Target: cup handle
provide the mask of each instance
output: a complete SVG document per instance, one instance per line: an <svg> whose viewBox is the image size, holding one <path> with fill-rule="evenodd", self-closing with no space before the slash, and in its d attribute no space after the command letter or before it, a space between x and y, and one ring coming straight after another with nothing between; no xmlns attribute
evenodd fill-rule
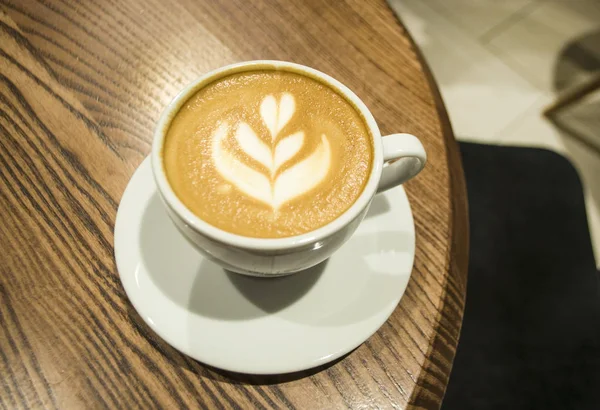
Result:
<svg viewBox="0 0 600 410"><path fill-rule="evenodd" d="M380 193L403 183L415 176L423 169L426 163L427 159L426 153L422 144L416 137L410 134L399 133L401 134L391 134L382 138L384 165L377 192Z"/></svg>

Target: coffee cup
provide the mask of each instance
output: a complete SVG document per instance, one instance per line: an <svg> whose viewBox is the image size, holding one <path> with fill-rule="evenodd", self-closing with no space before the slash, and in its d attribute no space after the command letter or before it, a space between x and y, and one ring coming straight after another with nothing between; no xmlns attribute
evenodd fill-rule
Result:
<svg viewBox="0 0 600 410"><path fill-rule="evenodd" d="M290 62L259 60L230 65L211 71L185 87L171 102L162 113L155 130L151 155L152 168L157 188L168 215L182 235L208 259L231 271L247 275L269 277L285 275L305 270L329 258L354 232L365 216L375 195L401 184L415 176L422 170L426 162L426 153L421 143L415 136L408 134L393 134L382 137L374 118L364 103L348 88L330 76L312 68ZM192 211L176 193L165 169L165 140L175 117L191 98L208 85L228 76L258 71L288 72L307 77L328 87L348 102L359 115L368 131L370 148L369 166L364 169L364 180L359 191L345 210L330 221L308 231L284 237L257 237L236 233L208 222ZM255 195L251 200L256 202L261 200L274 207L273 203L241 184L237 187L233 179L233 189L230 184L223 185L227 192L237 189ZM321 157L326 154L331 156L335 145L331 145L323 134L323 143L318 147ZM236 176L225 165L221 165L223 171L230 179ZM274 99L264 99L261 108L268 107ZM303 164L308 168L311 164L307 159ZM324 172L322 178L326 181L329 174ZM305 184L306 177L298 180ZM313 174L318 174L318 170L310 174L314 180ZM293 100L288 105L293 108ZM268 122L268 112L264 121Z"/></svg>

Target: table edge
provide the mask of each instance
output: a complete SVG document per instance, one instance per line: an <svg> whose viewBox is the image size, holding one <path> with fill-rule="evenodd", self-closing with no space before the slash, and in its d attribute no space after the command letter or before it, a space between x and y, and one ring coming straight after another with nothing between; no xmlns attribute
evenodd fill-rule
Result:
<svg viewBox="0 0 600 410"><path fill-rule="evenodd" d="M461 330L465 304L469 254L469 226L467 193L461 155L444 102L433 74L424 56L398 14L384 1L403 31L420 64L435 104L445 144L449 176L451 213L450 218L450 247L446 264L447 276L444 278L448 286L452 280L454 286L458 291L458 295L450 291L449 286L444 287L444 293L435 326L436 334L427 351L424 365L408 405L420 408L440 408L446 390ZM440 387L440 376L444 378L444 385ZM445 336L441 335L440 328L444 329ZM443 367L444 373L440 375L440 367ZM448 344L448 336L452 338ZM459 319L457 324L456 319L457 314ZM435 394L441 389L441 394ZM437 402L432 399L440 398Z"/></svg>

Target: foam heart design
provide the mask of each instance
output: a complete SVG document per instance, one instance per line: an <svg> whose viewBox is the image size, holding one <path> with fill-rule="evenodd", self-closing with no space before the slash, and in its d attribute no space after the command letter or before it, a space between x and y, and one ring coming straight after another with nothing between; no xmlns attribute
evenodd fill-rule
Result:
<svg viewBox="0 0 600 410"><path fill-rule="evenodd" d="M267 169L267 176L258 168L246 163L223 147L223 142L229 135L233 127L228 123L221 123L213 134L213 145L212 158L219 173L230 183L240 191L253 198L270 205L274 211L287 202L312 190L325 178L329 171L331 163L331 149L327 137L323 134L317 147L311 154L288 167L283 172L277 173L282 166L297 157L305 141L305 131L298 131L282 138L276 143L279 133L292 117L295 111L295 102L292 94L284 93L278 101L271 94L265 97L260 106L261 116L271 135L271 146L264 142L246 121L238 123L234 133L234 140L246 155Z"/></svg>
<svg viewBox="0 0 600 410"><path fill-rule="evenodd" d="M292 117L295 111L295 99L290 93L283 93L278 103L273 95L269 95L264 98L260 106L260 113L263 120L271 134L272 140L275 140L279 133Z"/></svg>

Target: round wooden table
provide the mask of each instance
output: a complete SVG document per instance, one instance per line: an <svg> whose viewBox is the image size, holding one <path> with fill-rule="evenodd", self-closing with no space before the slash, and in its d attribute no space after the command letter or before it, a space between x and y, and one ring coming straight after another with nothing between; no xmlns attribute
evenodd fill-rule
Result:
<svg viewBox="0 0 600 410"><path fill-rule="evenodd" d="M0 407L9 408L294 408L298 409L440 407L459 337L465 298L468 246L466 194L460 158L437 87L408 33L383 1L197 0L75 0L2 0L0 7L0 232ZM289 60L317 68L348 84L370 107L383 132L410 132L420 137L430 157L425 171L405 186L414 212L417 247L414 269L407 291L389 321L361 347L331 365L298 374L263 377L225 373L205 366L171 348L146 326L128 301L116 271L113 252L113 230L118 202L135 168L149 152L153 127L162 109L183 85L209 70L233 62L254 59Z"/></svg>

